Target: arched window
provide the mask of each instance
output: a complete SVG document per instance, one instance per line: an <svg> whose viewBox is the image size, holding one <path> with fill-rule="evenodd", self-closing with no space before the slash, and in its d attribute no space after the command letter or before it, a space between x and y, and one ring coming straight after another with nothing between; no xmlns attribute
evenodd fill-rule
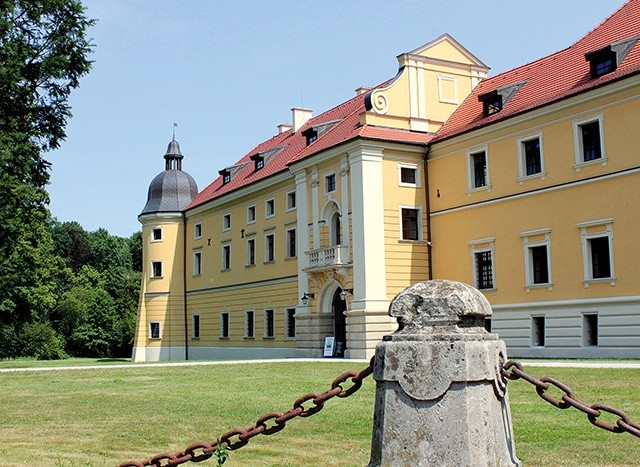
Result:
<svg viewBox="0 0 640 467"><path fill-rule="evenodd" d="M331 216L330 229L330 246L335 246L341 244L341 218L340 213L336 212Z"/></svg>

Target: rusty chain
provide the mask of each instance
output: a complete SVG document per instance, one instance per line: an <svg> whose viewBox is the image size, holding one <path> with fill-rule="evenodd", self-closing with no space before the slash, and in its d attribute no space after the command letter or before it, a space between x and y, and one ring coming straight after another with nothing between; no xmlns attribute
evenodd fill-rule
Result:
<svg viewBox="0 0 640 467"><path fill-rule="evenodd" d="M320 394L314 393L308 393L298 398L293 404L293 408L283 413L270 412L259 417L254 425L245 429L241 428L236 428L223 434L218 441L211 442L197 442L189 445L183 451L176 453L164 452L144 461L129 461L121 463L118 467L138 467L153 466L157 467L174 466L189 462L200 462L211 458L218 449L219 445L224 446L230 450L236 450L248 444L250 439L260 434L265 435L271 435L284 429L287 422L296 417L308 417L317 413L323 409L325 403L334 397L345 398L356 392L361 386L363 380L373 373L373 357L370 361L369 366L359 372L351 371L346 372L337 377L333 382L330 389ZM346 389L342 386L351 379L351 386ZM304 404L308 405L306 409Z"/></svg>
<svg viewBox="0 0 640 467"><path fill-rule="evenodd" d="M640 438L640 425L631 421L626 413L616 408L601 404L596 404L590 405L576 398L572 390L565 384L551 377L545 376L539 379L525 372L522 363L510 360L504 364L500 375L509 380L523 379L533 385L540 397L555 407L561 409L565 409L572 407L586 414L590 422L594 425L598 427L614 433L619 433L626 432ZM599 419L603 412L609 413L619 417L615 426L611 424ZM564 393L559 400L547 392L552 385Z"/></svg>

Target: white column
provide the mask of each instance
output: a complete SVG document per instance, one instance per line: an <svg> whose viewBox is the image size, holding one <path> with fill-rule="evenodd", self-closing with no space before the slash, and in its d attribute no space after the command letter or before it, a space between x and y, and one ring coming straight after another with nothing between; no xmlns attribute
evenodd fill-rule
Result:
<svg viewBox="0 0 640 467"><path fill-rule="evenodd" d="M296 244L298 268L298 300L304 292L308 292L308 280L307 273L303 270L308 267L308 258L305 252L310 249L309 240L309 209L307 177L305 170L295 174L296 192L296 206L297 222L296 227L297 239Z"/></svg>
<svg viewBox="0 0 640 467"><path fill-rule="evenodd" d="M349 155L352 187L351 192L351 201L353 240L354 299L352 303L352 309L372 311L386 310L389 303L386 292L386 282L384 229L382 148L363 146Z"/></svg>
<svg viewBox="0 0 640 467"><path fill-rule="evenodd" d="M341 189L342 207L341 205L342 220L341 224L342 230L342 245L346 246L350 246L350 229L349 214L350 210L349 195L349 170L347 157L346 156L341 159L340 169L341 181Z"/></svg>
<svg viewBox="0 0 640 467"><path fill-rule="evenodd" d="M318 177L317 168L313 167L311 170L311 180L312 202L311 221L313 224L313 249L317 249L320 248L320 239L319 222L318 224L319 216L319 181Z"/></svg>

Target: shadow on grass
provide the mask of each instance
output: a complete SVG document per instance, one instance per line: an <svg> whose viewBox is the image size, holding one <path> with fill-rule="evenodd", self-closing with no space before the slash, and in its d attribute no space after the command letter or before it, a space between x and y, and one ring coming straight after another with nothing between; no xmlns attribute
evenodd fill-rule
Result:
<svg viewBox="0 0 640 467"><path fill-rule="evenodd" d="M132 359L126 358L103 358L99 359L95 359L97 363L130 363Z"/></svg>

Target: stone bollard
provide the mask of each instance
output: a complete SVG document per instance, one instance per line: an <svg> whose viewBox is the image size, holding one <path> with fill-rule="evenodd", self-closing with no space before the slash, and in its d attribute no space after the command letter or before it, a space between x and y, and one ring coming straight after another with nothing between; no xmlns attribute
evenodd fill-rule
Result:
<svg viewBox="0 0 640 467"><path fill-rule="evenodd" d="M370 467L387 466L520 466L515 454L510 413L505 384L499 372L506 359L505 343L484 329L484 319L492 313L489 303L481 293L472 287L458 282L436 280L416 284L399 293L388 308L390 316L398 318L399 328L394 334L385 336L376 349L373 377L377 382Z"/></svg>

